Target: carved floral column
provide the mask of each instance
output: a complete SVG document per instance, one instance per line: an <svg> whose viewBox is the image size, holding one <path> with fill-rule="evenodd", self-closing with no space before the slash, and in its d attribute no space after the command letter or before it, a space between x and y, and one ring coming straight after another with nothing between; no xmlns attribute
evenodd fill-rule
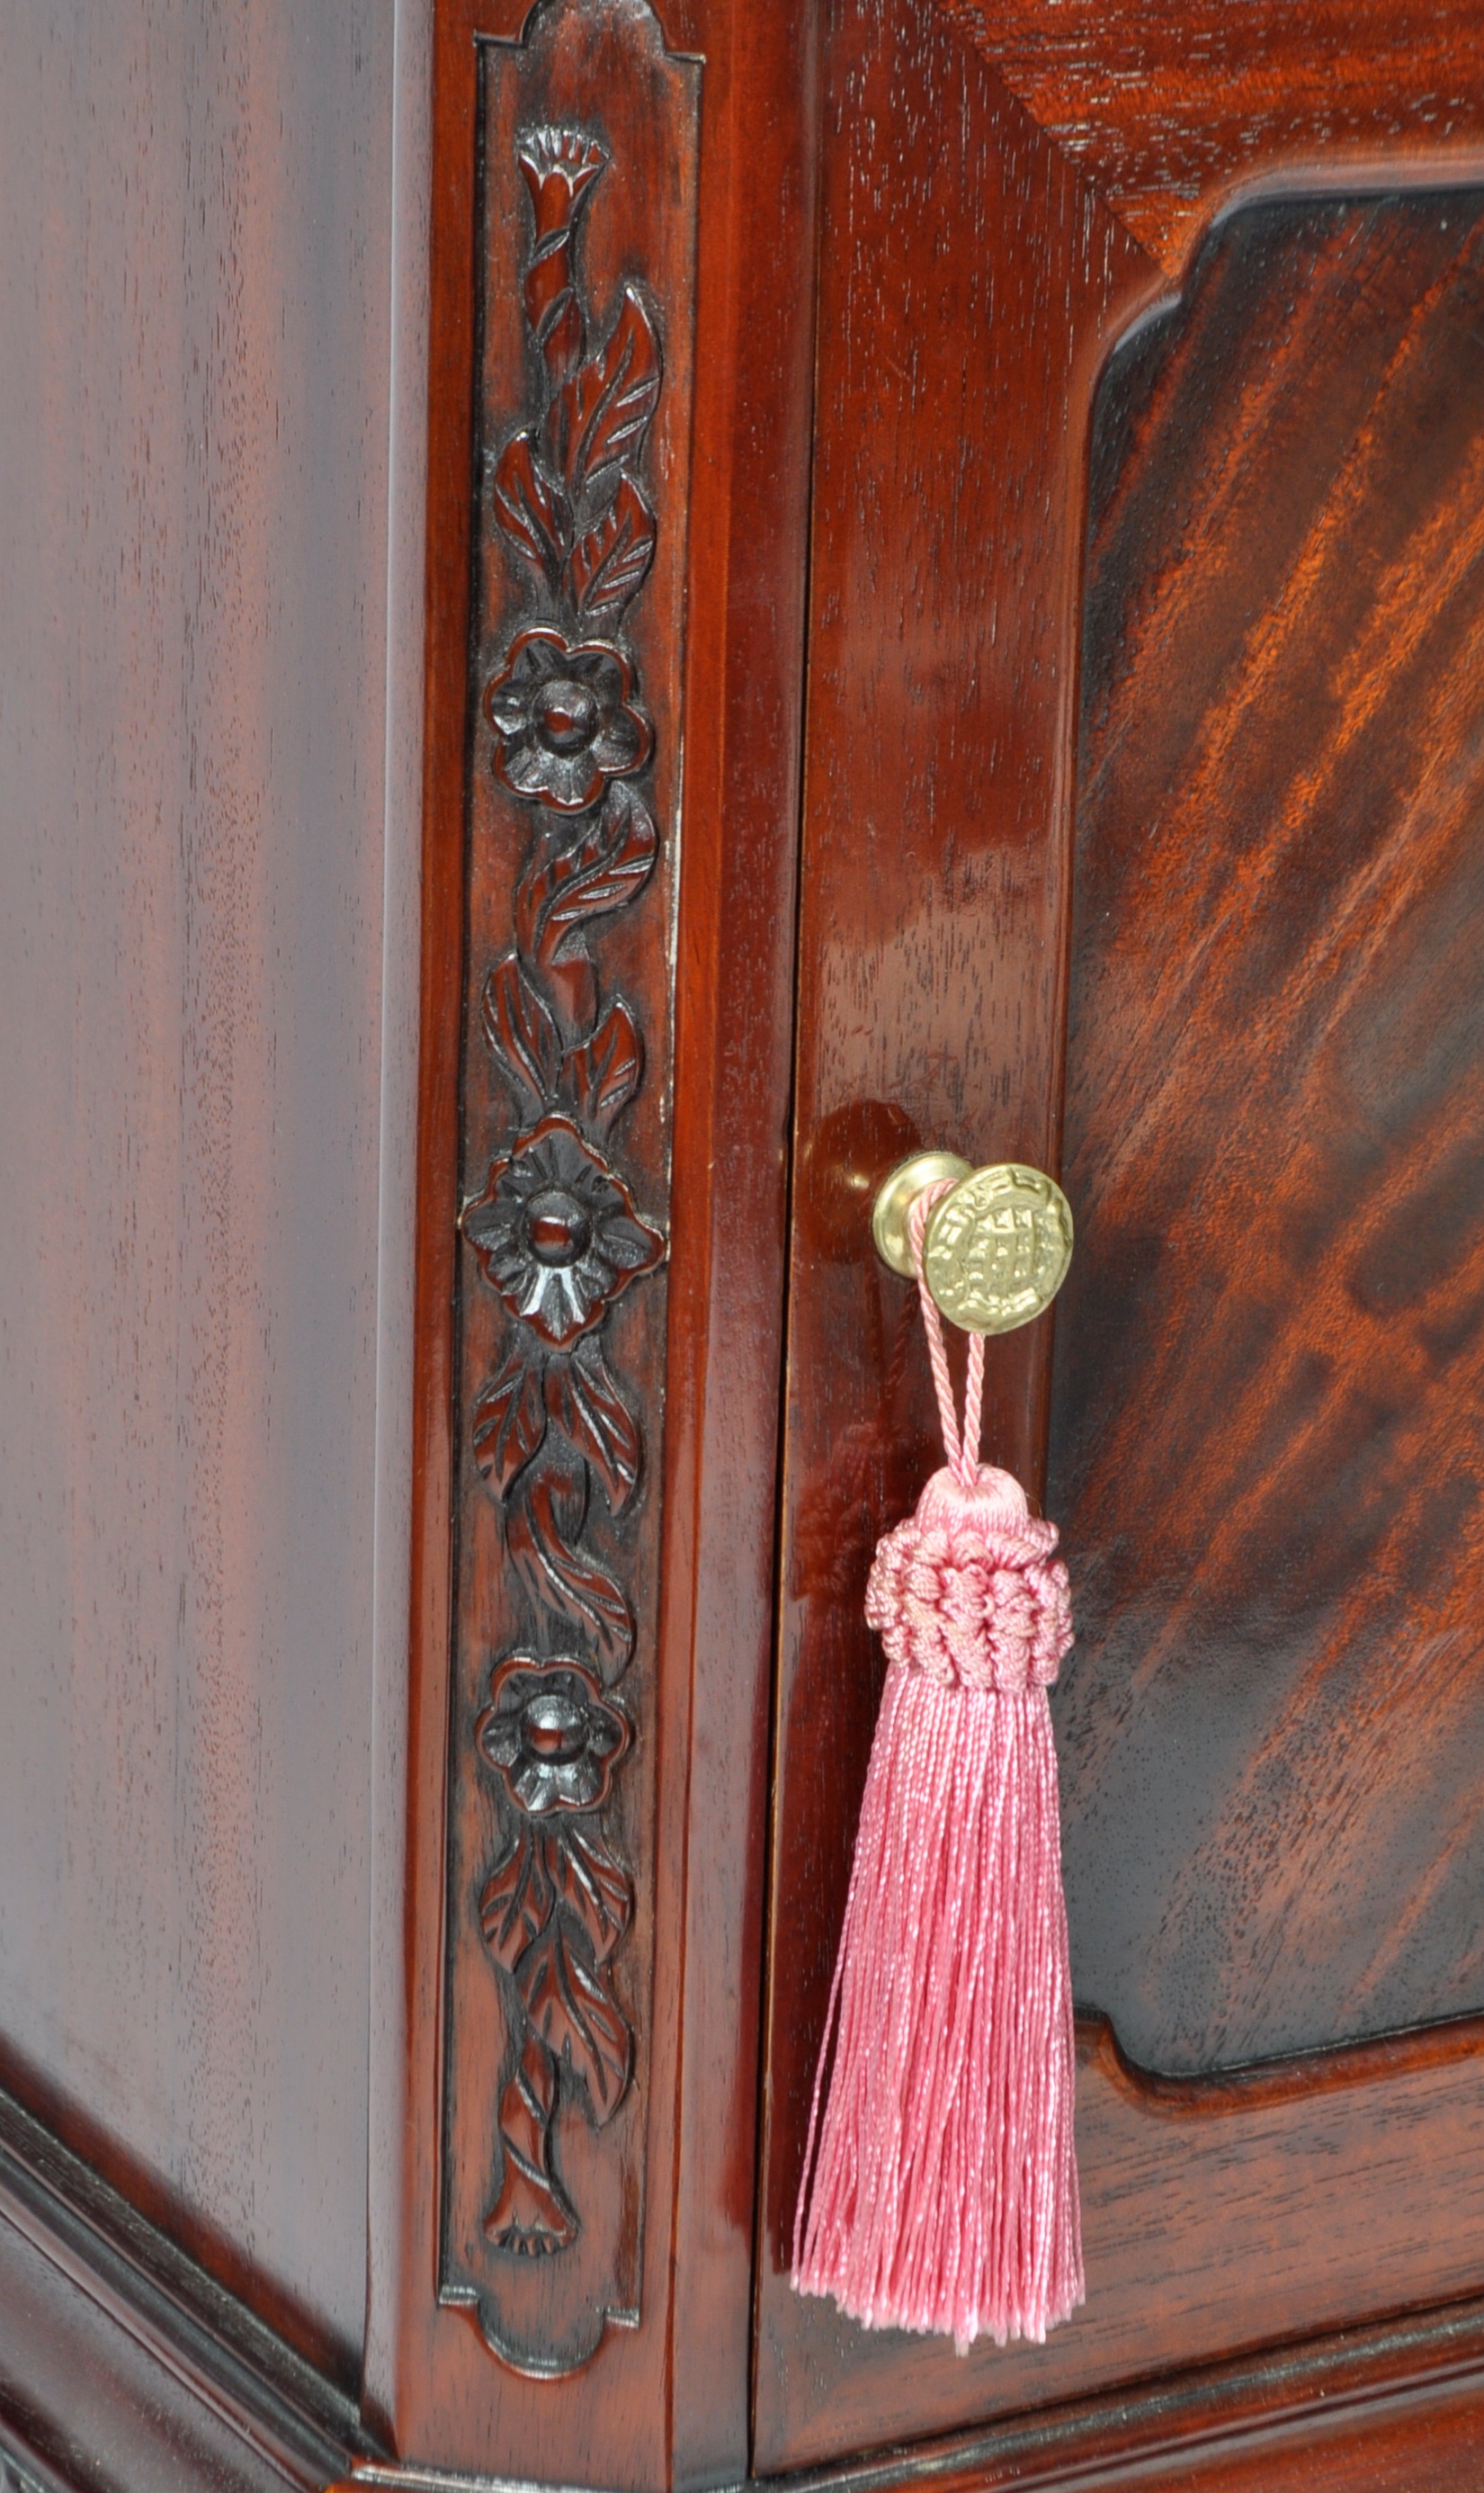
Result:
<svg viewBox="0 0 1484 2493"><path fill-rule="evenodd" d="M442 2299L470 2306L490 2347L524 2372L563 2373L639 2313L654 1791L653 1709L664 1367L686 460L688 456L698 65L668 59L647 7L560 1L534 15L523 45L481 43L475 579L468 703L467 896L460 1223L456 1637L451 1716Z"/></svg>

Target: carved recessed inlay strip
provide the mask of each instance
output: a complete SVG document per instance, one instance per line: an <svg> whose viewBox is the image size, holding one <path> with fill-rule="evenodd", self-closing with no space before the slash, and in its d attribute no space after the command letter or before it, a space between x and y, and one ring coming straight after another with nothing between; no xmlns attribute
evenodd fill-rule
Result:
<svg viewBox="0 0 1484 2493"><path fill-rule="evenodd" d="M689 415L698 65L668 59L653 15L631 0L557 0L521 45L482 44L475 624L471 644L467 953L463 1055L457 1643L452 1712L443 2298L471 2306L490 2346L523 2371L560 2373L590 2356L608 2324L638 2324L649 1949L644 1926L653 1847L655 1636L667 1239L685 482Z"/></svg>

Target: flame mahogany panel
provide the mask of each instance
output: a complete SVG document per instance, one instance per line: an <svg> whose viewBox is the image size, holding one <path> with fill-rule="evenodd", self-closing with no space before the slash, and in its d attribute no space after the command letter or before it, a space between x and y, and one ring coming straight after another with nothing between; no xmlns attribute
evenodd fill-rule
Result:
<svg viewBox="0 0 1484 2493"><path fill-rule="evenodd" d="M1196 2072L1455 2016L1484 2005L1484 194L1252 206L1210 236L1177 314L1131 341L1103 384L1094 443L1064 1162L1081 1246L1058 1313L1049 1494L1077 1566L1079 1642L1057 1692L1076 1996L1107 2011L1135 2060L1171 2072Z"/></svg>

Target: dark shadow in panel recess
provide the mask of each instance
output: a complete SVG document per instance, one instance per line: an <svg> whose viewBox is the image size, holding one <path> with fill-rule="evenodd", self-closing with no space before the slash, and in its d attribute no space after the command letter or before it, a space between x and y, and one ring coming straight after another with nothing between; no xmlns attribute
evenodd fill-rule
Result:
<svg viewBox="0 0 1484 2493"><path fill-rule="evenodd" d="M1144 2066L1192 2073L1451 2016L1484 2005L1484 195L1474 193L1250 206L1215 229L1179 308L1130 341L1104 379L1095 413L1072 955L1065 1171L1080 1245L1058 1315L1049 1508L1065 1528L1081 1636L1057 1695L1075 1986Z"/></svg>

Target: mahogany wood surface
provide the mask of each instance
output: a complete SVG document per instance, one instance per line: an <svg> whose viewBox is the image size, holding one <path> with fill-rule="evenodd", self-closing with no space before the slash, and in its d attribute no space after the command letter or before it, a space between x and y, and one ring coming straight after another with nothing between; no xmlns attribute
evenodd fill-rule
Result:
<svg viewBox="0 0 1484 2493"><path fill-rule="evenodd" d="M665 1408L665 1271L673 1068L672 940L680 861L681 703L693 373L699 65L668 57L656 19L549 7L520 45L481 45L477 474L482 472L471 660L460 1313L457 1675L451 1706L443 2297L469 2301L490 2345L519 2367L569 2372L640 2311L654 1868L657 1599Z"/></svg>
<svg viewBox="0 0 1484 2493"><path fill-rule="evenodd" d="M411 1944L401 2034L388 2026L377 2054L405 2057L380 2081L402 2108L401 2191L371 2239L368 2412L408 2461L619 2487L741 2475L746 2468L761 1845L764 1826L812 301L812 13L764 22L722 0L667 9L659 24L638 0L601 0L582 19L596 69L656 45L701 58L697 280L693 312L676 286L684 236L656 254L671 210L668 163L633 78L571 76L552 94L564 121L601 135L611 161L603 182L619 202L603 241L597 194L585 228L600 338L621 275L652 288L675 375L685 371L687 319L694 317L696 462L687 513L659 510L668 563L688 541L683 645L644 625L647 699L671 741L683 725L667 1389L657 1650L648 1672L623 1866L641 1875L635 1930L653 1968L614 1976L646 2028L632 2117L645 2152L613 2155L600 2134L567 2150L581 2174L584 2217L627 2248L634 2325L610 2328L585 2366L558 2383L529 2376L544 2358L571 2359L553 2302L545 2339L527 2334L526 2374L500 2360L469 2310L436 2300L443 2162L454 1217L466 801L470 523L482 489L471 435L476 255L476 36L514 42L522 30L518 9L440 8L436 23L417 1508L405 1875L380 1943ZM491 2173L496 2109L490 2057L448 2064L447 2135L470 2171ZM512 290L530 243L519 192L500 236ZM659 1375L654 1344L625 1334L640 1376ZM670 433L665 457L683 474L684 434Z"/></svg>
<svg viewBox="0 0 1484 2493"><path fill-rule="evenodd" d="M1049 1496L1077 1556L1080 1639L1057 1695L1076 1996L1106 2010L1137 2061L1190 2072L1421 2024L1484 2005L1481 1447L1484 1160L1484 197L1457 193L1245 208L1212 235L1174 316L1131 343L1099 394L1086 613L1064 1165L1083 1245L1058 1314Z"/></svg>
<svg viewBox="0 0 1484 2493"><path fill-rule="evenodd" d="M13 2106L0 2108L0 2482L8 2493L100 2493L100 2487L204 2486L216 2493L303 2493L329 2480L387 2493L446 2493L477 2481L389 2464L362 2440L352 2412L160 2236ZM1311 2341L1257 2360L1231 2360L987 2427L924 2448L902 2448L789 2479L804 2493L901 2493L916 2481L950 2486L1124 2486L1216 2481L1421 2488L1470 2480L1484 2385L1484 2304L1464 2302L1439 2312Z"/></svg>
<svg viewBox="0 0 1484 2493"><path fill-rule="evenodd" d="M364 2312L371 1505L376 1380L392 29L386 9L127 1L102 11L11 10L0 108L0 2059L10 2084L296 2339L353 2380Z"/></svg>
<svg viewBox="0 0 1484 2493"><path fill-rule="evenodd" d="M1054 1164L1064 857L1055 831L1066 799L1075 654L1082 405L1109 321L1155 279L1143 255L964 38L933 6L837 3L826 20L808 736L801 877L795 1137L771 1916L770 2000L758 2277L757 2464L772 2468L843 2448L844 2417L922 2412L946 2424L983 2410L987 2361L847 2333L852 2358L825 2317L791 2295L787 2272L807 2116L882 1668L861 1607L874 1539L908 1508L932 1460L931 1387L912 1294L876 1261L868 1222L871 1185L917 1140L989 1157ZM1025 1333L990 1347L985 1450L1035 1483L1043 1426L1038 1341ZM884 2384L886 2368L912 2375L905 2401Z"/></svg>
<svg viewBox="0 0 1484 2493"><path fill-rule="evenodd" d="M367 2448L352 2406L86 2167L8 2099L0 2096L0 2471L10 2450L17 2453L32 2483L45 2488L201 2486L215 2493L312 2493Z"/></svg>
<svg viewBox="0 0 1484 2493"><path fill-rule="evenodd" d="M1444 2027L1402 2050L1331 2055L1297 2070L1275 2063L1242 2087L1151 2086L1123 2061L1106 2027L1089 2020L1080 2029L1077 2118L1088 2301L1040 2348L981 2343L960 2359L949 2343L893 2332L866 2335L822 2299L764 2300L758 2358L757 2472L842 2457L870 2439L885 2444L1060 2401L1353 2322L1477 2291L1484 2276L1484 2057L1476 2026Z"/></svg>
<svg viewBox="0 0 1484 2493"><path fill-rule="evenodd" d="M1476 2301L1419 2318L1350 2330L1255 2361L1239 2360L1156 2379L1139 2388L1068 2404L1050 2417L1030 2415L915 2450L904 2448L789 2478L799 2493L890 2493L913 2483L958 2489L1032 2485L1043 2488L1224 2485L1340 2488L1393 2493L1469 2483L1479 2446L1484 2311Z"/></svg>
<svg viewBox="0 0 1484 2493"><path fill-rule="evenodd" d="M981 1156L1055 1156L1061 1095L1082 519L1092 385L1109 345L1166 290L1088 152L1064 150L1047 89L985 74L998 35L909 6L840 3L827 17L808 762L801 885L798 1068L764 2160L760 2200L756 2464L764 2470L1076 2391L1089 2381L1201 2358L1242 2338L1467 2289L1478 2280L1475 2125L1483 2097L1471 2028L1375 2066L1310 2060L1279 2099L1193 2091L1173 2136L1163 2092L1102 2060L1085 2066L1079 2127L1089 2231L1089 2307L1044 2351L952 2350L861 2331L791 2295L786 2275L808 2103L879 1680L859 1606L873 1538L913 1495L932 1449L926 1371L899 1288L874 1268L862 1211L873 1178L916 1138ZM1287 188L1336 185L1356 157L1316 102L1298 58L1335 20L1298 9L1266 40L1256 12L1251 73L1272 108L1266 133L1206 143L1220 116L1180 19L1148 11L1110 28L1108 92L1123 93L1121 34L1140 46L1142 92L1191 143L1156 147L1139 178L1169 209L1161 249L1256 167ZM1379 7L1356 17L1354 86L1398 180L1477 167L1477 131L1466 111L1435 126L1426 46L1399 73L1395 16ZM1000 1350L987 1452L1039 1485L1050 1330ZM1083 1830L1071 1795L1067 1845L1084 1887L1137 1883L1142 1825L1090 1809ZM1430 1968L1391 1997L1384 2018L1471 2005L1457 1903L1439 1922ZM1389 1850L1388 1908L1407 1927L1435 1886L1420 1789L1411 1835ZM1369 2030L1365 2013L1319 1999L1306 2027L1248 2018L1247 2053ZM1080 1322L1103 1343L1119 1424L1139 1431L1136 1374L1116 1369L1118 1303L1093 1281ZM1165 477L1169 584L1200 576L1171 457ZM1213 1865L1203 1907L1234 1955L1247 1939L1240 1906ZM1433 752L1443 778L1468 750L1467 708L1438 722ZM1364 1927L1374 1903L1350 1921L1351 1990L1384 1951ZM819 1247L812 1172L831 1170L833 1261ZM1030 44L1049 77L1061 13L1037 11ZM1173 644L1156 731L1174 733L1182 651ZM1177 1814L1188 1787L1166 1731L1166 1806ZM1371 1877L1382 1878L1391 1801L1380 1800ZM1334 2232L1306 2220L1330 2175ZM1110 1138L1129 1105L1113 1076L1105 1097ZM1206 1405L1204 1443L1219 1444L1220 1409Z"/></svg>
<svg viewBox="0 0 1484 2493"><path fill-rule="evenodd" d="M1162 10L1146 0L941 0L1055 142L1085 168L1121 222L1171 275L1176 275L1217 195L1242 183L1321 167L1341 182L1357 169L1435 150L1440 161L1484 142L1484 21L1470 0L1200 0Z"/></svg>

